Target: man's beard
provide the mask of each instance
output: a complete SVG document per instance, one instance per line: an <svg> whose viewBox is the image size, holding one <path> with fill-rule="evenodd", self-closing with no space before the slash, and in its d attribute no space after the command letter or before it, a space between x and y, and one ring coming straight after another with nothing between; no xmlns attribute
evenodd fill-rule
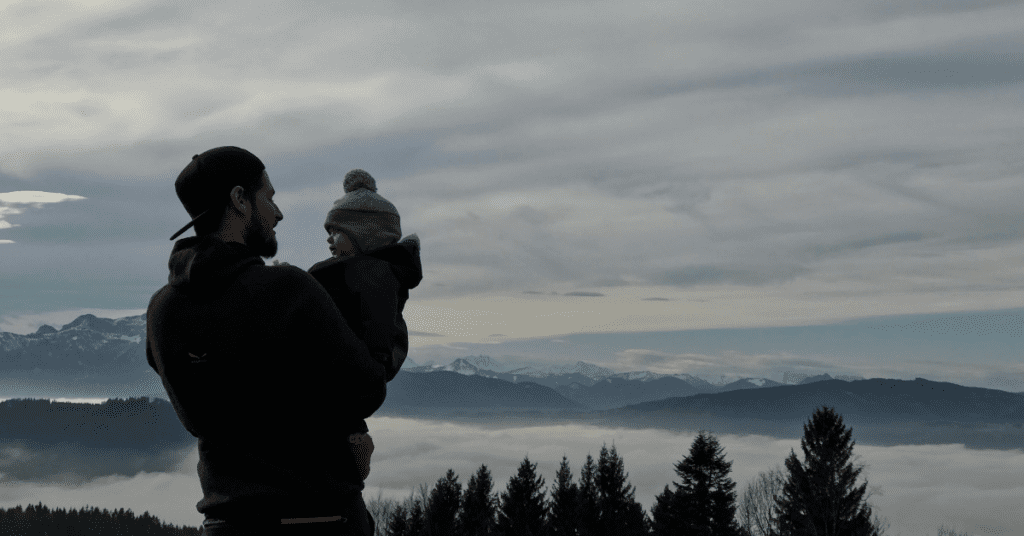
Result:
<svg viewBox="0 0 1024 536"><path fill-rule="evenodd" d="M255 254L265 259L273 258L276 255L278 248L276 237L273 233L268 233L264 234L262 231L263 227L256 222L255 219L250 219L245 232L245 243Z"/></svg>

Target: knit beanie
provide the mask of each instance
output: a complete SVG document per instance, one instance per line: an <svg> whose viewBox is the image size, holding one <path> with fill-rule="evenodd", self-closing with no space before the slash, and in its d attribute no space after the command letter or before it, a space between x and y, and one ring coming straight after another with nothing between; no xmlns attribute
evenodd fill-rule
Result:
<svg viewBox="0 0 1024 536"><path fill-rule="evenodd" d="M401 236L400 221L398 212L394 205L375 192L377 188L373 176L361 169L353 169L346 174L343 185L346 195L335 201L333 207L329 210L325 223L325 228L336 227L342 230L348 236L360 253L366 253L397 242Z"/></svg>

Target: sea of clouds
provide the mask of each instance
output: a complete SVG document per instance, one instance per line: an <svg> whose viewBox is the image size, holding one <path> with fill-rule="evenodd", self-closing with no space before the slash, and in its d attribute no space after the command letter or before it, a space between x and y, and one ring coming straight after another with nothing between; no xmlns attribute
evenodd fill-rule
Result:
<svg viewBox="0 0 1024 536"><path fill-rule="evenodd" d="M583 425L509 428L401 418L379 417L367 419L376 447L363 498L407 498L422 482L432 486L451 467L458 475L463 488L482 463L489 466L497 491L503 489L525 456L538 464L538 471L549 487L564 453L568 458L576 480L587 453L597 458L602 444L614 445L624 462L629 482L636 487L636 497L648 513L657 494L676 477L672 466L686 455L697 431L679 433L661 430L632 430ZM868 481L869 501L877 513L890 523L889 536L933 536L940 524L971 534L1002 535L1024 534L1024 513L1019 508L1024 502L1024 451L970 450L960 445L936 445L881 447L855 445L856 463L866 464L860 482ZM141 473L131 478L115 476L102 478L77 487L23 483L0 487L0 507L41 503L52 507L79 508L87 504L103 508L129 508L138 515L146 511L167 522L197 526L203 521L194 505L202 498L196 467L199 452L192 446L186 460L172 473ZM760 472L781 466L792 448L803 460L798 439L784 440L763 436L717 436L731 465L738 496Z"/></svg>

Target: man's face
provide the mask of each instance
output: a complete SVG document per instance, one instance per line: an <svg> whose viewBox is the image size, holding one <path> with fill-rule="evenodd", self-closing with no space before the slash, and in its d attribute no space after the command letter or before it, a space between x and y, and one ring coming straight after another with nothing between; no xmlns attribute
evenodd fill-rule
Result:
<svg viewBox="0 0 1024 536"><path fill-rule="evenodd" d="M283 220L283 215L273 201L275 192L267 174L264 170L262 187L251 195L252 207L249 220L246 225L245 234L245 244L258 255L264 258L270 258L276 255L278 248L276 233L273 229L279 221Z"/></svg>

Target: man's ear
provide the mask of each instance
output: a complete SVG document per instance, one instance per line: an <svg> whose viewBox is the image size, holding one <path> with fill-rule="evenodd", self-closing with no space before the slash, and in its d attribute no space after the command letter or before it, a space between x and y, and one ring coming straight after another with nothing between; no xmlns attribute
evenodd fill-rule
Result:
<svg viewBox="0 0 1024 536"><path fill-rule="evenodd" d="M236 211L240 212L243 216L247 214L247 209L250 208L245 198L245 191L243 187L239 186L235 186L229 193L230 201L231 205Z"/></svg>

